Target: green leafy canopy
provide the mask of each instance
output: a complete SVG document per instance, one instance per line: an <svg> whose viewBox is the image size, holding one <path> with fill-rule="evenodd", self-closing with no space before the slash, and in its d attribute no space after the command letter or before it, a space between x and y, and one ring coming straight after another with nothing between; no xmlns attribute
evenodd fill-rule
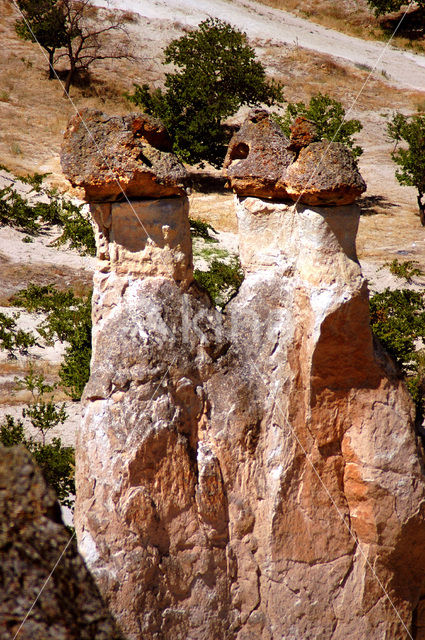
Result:
<svg viewBox="0 0 425 640"><path fill-rule="evenodd" d="M373 10L376 15L381 15L400 10L402 6L409 4L407 0L367 0L368 4ZM419 7L425 8L425 0L416 0L415 4Z"/></svg>
<svg viewBox="0 0 425 640"><path fill-rule="evenodd" d="M255 57L254 49L247 44L246 35L221 20L209 18L201 23L196 30L170 43L164 50L164 63L175 65L176 71L166 74L165 91L159 89L151 90L148 85L134 85L134 94L126 94L131 102L144 108L147 113L160 118L168 129L173 139L175 153L183 160L193 164L206 160L216 166L221 166L230 134L222 126L222 120L233 114L243 105L253 106L263 103L269 106L283 99L281 86L277 83L266 79L264 67Z"/></svg>
<svg viewBox="0 0 425 640"><path fill-rule="evenodd" d="M359 120L355 119L345 120L345 111L343 105L338 101L325 94L319 93L312 96L308 105L303 102L293 103L288 103L286 113L282 116L273 113L273 119L277 122L287 136L290 137L291 127L297 116L302 116L313 122L316 128L317 134L317 140L327 140L341 143L348 147L356 158L363 154L363 149L355 143L353 136L357 133L361 131L363 127Z"/></svg>
<svg viewBox="0 0 425 640"><path fill-rule="evenodd" d="M400 184L415 187L418 192L418 196L417 200L422 224L425 225L425 205L422 201L425 191L425 116L421 115L406 116L400 113L395 113L387 126L387 131L390 138L396 142L395 148L391 154L392 159L400 168L396 170L396 177Z"/></svg>

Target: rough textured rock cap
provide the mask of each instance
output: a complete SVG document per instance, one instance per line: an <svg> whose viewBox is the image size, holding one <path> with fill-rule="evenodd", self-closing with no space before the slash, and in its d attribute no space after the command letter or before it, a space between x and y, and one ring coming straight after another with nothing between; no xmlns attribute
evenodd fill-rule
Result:
<svg viewBox="0 0 425 640"><path fill-rule="evenodd" d="M171 151L171 141L165 128L160 121L145 114L132 114L124 116L110 116L100 111L85 109L71 119L65 132L61 153L61 161L64 174L74 186L84 187L87 201L116 200L123 196L123 190L128 197L137 198L166 197L185 194L183 181L187 178L186 170Z"/></svg>
<svg viewBox="0 0 425 640"><path fill-rule="evenodd" d="M232 137L223 166L225 176L227 177L229 186L238 194L269 198L285 198L287 194L284 180L288 166L295 160L296 156L294 152L289 149L290 142L281 129L269 116L268 111L257 109L251 112L239 131Z"/></svg>
<svg viewBox="0 0 425 640"><path fill-rule="evenodd" d="M358 196L366 190L366 185L358 170L355 160L350 151L340 143L331 143L327 141L313 142L317 134L313 123L302 117L296 119L291 131L291 140L287 139L280 128L263 109L251 112L239 131L232 137L223 167L224 174L228 179L228 185L239 195L275 199L290 199L306 204L323 206L352 204Z"/></svg>
<svg viewBox="0 0 425 640"><path fill-rule="evenodd" d="M325 141L315 142L301 149L297 160L289 167L286 178L286 185L289 196L293 199L309 205L345 205L351 203L366 190L366 185L358 169L354 158L349 150L343 144Z"/></svg>
<svg viewBox="0 0 425 640"><path fill-rule="evenodd" d="M102 600L93 579L87 570L74 542L69 545L50 580L49 575L69 541L69 534L61 522L60 510L53 491L47 487L41 473L24 447L0 447L0 639L13 638L18 631L20 640L30 640L34 639L55 640L61 638L69 640L122 640L122 636ZM32 606L34 606L21 629L21 624Z"/></svg>
<svg viewBox="0 0 425 640"><path fill-rule="evenodd" d="M298 153L300 149L309 145L317 139L317 130L313 122L302 116L298 116L294 121L291 127L290 144L290 148Z"/></svg>

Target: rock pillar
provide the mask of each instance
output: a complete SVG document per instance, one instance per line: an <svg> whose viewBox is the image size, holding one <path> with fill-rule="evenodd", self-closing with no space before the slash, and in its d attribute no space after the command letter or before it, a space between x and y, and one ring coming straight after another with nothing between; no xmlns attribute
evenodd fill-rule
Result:
<svg viewBox="0 0 425 640"><path fill-rule="evenodd" d="M382 638L420 637L425 571L425 487L422 456L414 433L411 402L392 362L373 339L369 325L367 288L356 257L355 242L359 213L353 201L365 185L340 148L344 172L333 167L312 185L306 202L289 204L275 199L294 189L298 148L292 152L290 142L274 133L275 156L283 161L280 174L267 165L256 174L250 156L261 135L229 147L228 176L236 191L241 257L246 276L239 292L221 315L193 282L185 195L128 205L99 203L91 207L98 227L99 269L95 277L92 373L84 395L85 412L77 443L77 485L76 526L80 550L127 638L134 640L248 640ZM268 126L262 111L248 126L259 123L264 136Z"/></svg>

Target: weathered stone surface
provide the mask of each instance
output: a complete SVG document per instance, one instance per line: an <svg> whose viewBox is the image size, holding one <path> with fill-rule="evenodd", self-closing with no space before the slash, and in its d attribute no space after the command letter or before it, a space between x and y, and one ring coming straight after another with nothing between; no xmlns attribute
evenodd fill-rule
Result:
<svg viewBox="0 0 425 640"><path fill-rule="evenodd" d="M290 144L290 148L297 153L304 147L308 146L312 142L316 141L317 137L317 131L313 122L302 116L295 117L295 120L291 127Z"/></svg>
<svg viewBox="0 0 425 640"><path fill-rule="evenodd" d="M190 284L193 278L192 247L188 214L189 206L187 197L173 198L155 200L141 200L128 203L91 203L91 210L95 223L98 256L102 262L100 269L104 272L112 270L119 275L128 274L135 276L153 276L162 275L172 278L184 286Z"/></svg>
<svg viewBox="0 0 425 640"><path fill-rule="evenodd" d="M64 174L73 185L85 188L85 199L90 202L103 201L113 201L123 197L123 192L130 198L158 198L185 194L184 181L187 177L186 170L171 151L171 144L167 133L161 122L145 114L134 114L123 116L110 116L100 111L85 109L71 119L65 132L61 152L61 161Z"/></svg>
<svg viewBox="0 0 425 640"><path fill-rule="evenodd" d="M25 449L21 447L5 448L0 446L0 639L9 640L17 634L20 640L48 639L55 640L118 640L122 638L100 597L97 587L77 551L75 541L70 544L61 559L60 555L69 541L69 535L61 521L60 508L52 491L48 489L40 472ZM59 559L61 560L48 581L49 576ZM29 611L29 616L21 628L21 624Z"/></svg>
<svg viewBox="0 0 425 640"><path fill-rule="evenodd" d="M255 198L236 199L241 241L241 258L247 277L223 316L192 286L184 290L167 274L138 278L111 268L95 278L92 376L85 392L85 417L78 437L76 525L80 548L114 614L130 640L329 640L403 638L407 629L424 629L420 600L425 594L425 479L421 452L414 433L411 401L390 360L373 342L369 324L367 287L356 258L355 239L359 213L357 207L327 208L288 205Z"/></svg>
<svg viewBox="0 0 425 640"><path fill-rule="evenodd" d="M288 169L286 177L286 185L288 194L292 199L306 204L321 206L352 204L366 189L366 185L358 170L354 159L350 151L340 143L325 141L315 142L306 147L301 149L298 158Z"/></svg>
<svg viewBox="0 0 425 640"><path fill-rule="evenodd" d="M307 118L300 117L295 120L289 141L278 126L264 110L254 110L231 140L223 166L223 173L228 179L228 186L239 196L253 196L277 200L288 199L305 204L321 206L330 206L352 204L366 189L366 185L358 170L356 163L350 151L340 143L332 143L327 141L315 142L316 132L314 125Z"/></svg>
<svg viewBox="0 0 425 640"><path fill-rule="evenodd" d="M237 194L271 198L285 198L287 194L285 183L285 179L287 168L295 159L295 153L289 149L289 141L280 128L269 116L267 111L256 109L251 112L239 131L235 133L231 140L223 166L224 175L228 178L229 185Z"/></svg>

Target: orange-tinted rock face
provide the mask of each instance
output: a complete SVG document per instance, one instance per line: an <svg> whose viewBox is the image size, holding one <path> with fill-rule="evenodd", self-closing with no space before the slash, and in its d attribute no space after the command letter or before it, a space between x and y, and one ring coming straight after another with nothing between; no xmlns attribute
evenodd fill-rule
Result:
<svg viewBox="0 0 425 640"><path fill-rule="evenodd" d="M420 453L414 433L411 402L389 359L373 342L369 324L367 287L356 258L355 241L359 213L356 207L325 208L288 205L255 198L236 199L245 282L222 316L188 279L184 287L164 265L160 240L149 267L136 270L125 265L145 264L145 244L125 250L126 234L121 233L120 261L103 259L95 279L92 376L85 392L85 415L77 446L77 486L76 525L80 547L113 613L130 640L247 640L316 639L329 640L403 638L423 624L420 602L425 588L425 484Z"/></svg>
<svg viewBox="0 0 425 640"><path fill-rule="evenodd" d="M124 193L130 198L152 198L185 195L184 181L187 172L171 151L171 143L165 128L161 122L145 114L135 114L124 116L111 116L96 110L86 109L71 119L65 132L61 152L61 163L65 175L73 185L84 188L86 201L113 201L124 197Z"/></svg>

